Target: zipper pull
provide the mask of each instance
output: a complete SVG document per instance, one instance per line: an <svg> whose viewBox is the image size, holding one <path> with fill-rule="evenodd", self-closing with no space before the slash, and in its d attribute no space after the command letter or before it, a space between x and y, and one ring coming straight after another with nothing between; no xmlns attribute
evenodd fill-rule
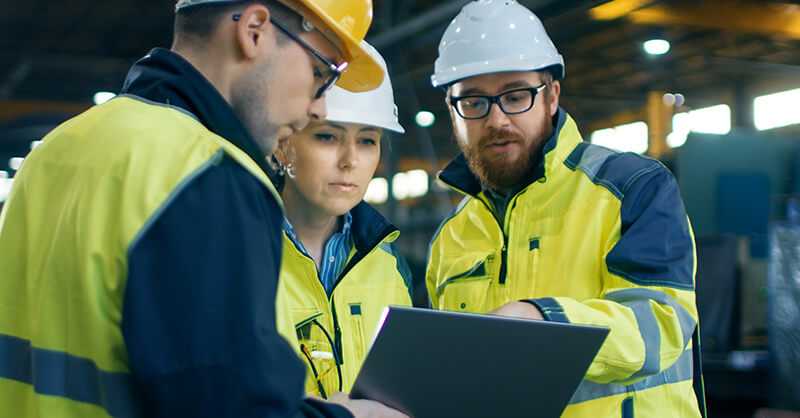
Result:
<svg viewBox="0 0 800 418"><path fill-rule="evenodd" d="M336 347L336 354L338 354L336 361L339 365L343 365L342 344L341 331L337 323L335 326L335 336L334 336Z"/></svg>

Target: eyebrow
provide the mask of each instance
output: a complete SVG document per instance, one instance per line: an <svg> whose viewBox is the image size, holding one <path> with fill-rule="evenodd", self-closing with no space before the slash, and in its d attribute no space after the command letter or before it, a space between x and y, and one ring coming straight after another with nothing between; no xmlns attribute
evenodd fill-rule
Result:
<svg viewBox="0 0 800 418"><path fill-rule="evenodd" d="M325 121L324 124L327 127L346 132L347 128L335 122ZM359 132L373 132L380 133L380 129L375 127L370 126L366 126L359 129Z"/></svg>
<svg viewBox="0 0 800 418"><path fill-rule="evenodd" d="M499 91L501 93L506 91L518 88L525 88L532 87L530 83L523 81L518 80L511 82L507 83L500 88ZM464 90L460 96L481 95L488 95L485 91L477 87L473 87Z"/></svg>
<svg viewBox="0 0 800 418"><path fill-rule="evenodd" d="M324 126L332 128L338 130L347 132L346 131L347 129L343 126L334 122L326 121L324 122Z"/></svg>

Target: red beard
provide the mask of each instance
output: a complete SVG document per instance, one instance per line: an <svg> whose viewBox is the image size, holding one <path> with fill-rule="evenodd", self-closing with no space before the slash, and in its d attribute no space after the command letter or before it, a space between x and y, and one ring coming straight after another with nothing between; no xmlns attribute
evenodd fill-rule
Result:
<svg viewBox="0 0 800 418"><path fill-rule="evenodd" d="M508 130L491 130L475 145L462 145L461 147L471 170L485 186L495 190L505 190L521 184L532 171L537 160L536 156L542 141L531 141L527 144L527 148L521 150L515 157L505 154L493 154L488 148L491 144L499 142L513 142L526 148L526 141L518 134Z"/></svg>

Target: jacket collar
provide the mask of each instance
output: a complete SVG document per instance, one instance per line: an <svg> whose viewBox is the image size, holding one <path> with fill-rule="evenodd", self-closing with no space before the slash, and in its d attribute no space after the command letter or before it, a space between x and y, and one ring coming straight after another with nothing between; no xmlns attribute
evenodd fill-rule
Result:
<svg viewBox="0 0 800 418"><path fill-rule="evenodd" d="M368 203L362 201L345 215L345 220L341 228L336 232L349 234L355 247L357 254L365 254L369 252L388 238L390 241L394 241L400 233L397 227L392 224L381 214ZM283 229L287 236L297 247L305 252L305 248L299 240L294 232L293 228L286 218L284 218Z"/></svg>
<svg viewBox="0 0 800 418"><path fill-rule="evenodd" d="M398 234L398 229L392 224L379 212L366 202L362 201L355 207L351 211L352 218L351 233L357 252L362 253L367 253L387 239L387 237L393 236L392 242Z"/></svg>
<svg viewBox="0 0 800 418"><path fill-rule="evenodd" d="M215 87L190 63L178 54L164 48L155 48L133 65L127 75L121 93L137 96L154 102L175 106L192 114L209 130L222 137L243 151L257 163L277 186L282 182L266 161L264 154L256 142Z"/></svg>
<svg viewBox="0 0 800 418"><path fill-rule="evenodd" d="M538 161L530 175L522 185L522 188L540 179L545 178L556 170L565 157L582 140L574 127L574 122L564 109L559 108L554 118L554 131L544 144L538 157ZM453 160L438 175L440 180L461 193L477 197L483 189L481 182L471 171L463 153L461 153Z"/></svg>

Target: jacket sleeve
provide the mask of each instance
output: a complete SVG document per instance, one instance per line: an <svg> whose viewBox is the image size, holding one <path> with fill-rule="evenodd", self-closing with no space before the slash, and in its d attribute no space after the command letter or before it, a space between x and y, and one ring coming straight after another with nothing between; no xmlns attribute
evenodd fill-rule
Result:
<svg viewBox="0 0 800 418"><path fill-rule="evenodd" d="M544 298L531 300L543 313L547 320L604 326L610 328L610 334L587 372L587 379L600 383L630 383L662 372L681 361L689 360L692 352L687 352L697 321L694 287L694 277L696 266L693 233L681 199L676 181L669 171L658 165L658 169L650 170L631 181L631 185L624 189L621 207L620 234L612 237L607 245L606 268L603 272L603 292L600 299L578 300L564 297Z"/></svg>
<svg viewBox="0 0 800 418"><path fill-rule="evenodd" d="M127 282L123 310L122 327L131 370L143 401L146 417L163 417L350 417L349 412L339 406L303 399L304 369L288 344L277 334L275 320L275 300L281 256L281 228L282 212L278 204L262 185L226 156L220 163L209 167L175 191L169 201L153 218L129 249Z"/></svg>

